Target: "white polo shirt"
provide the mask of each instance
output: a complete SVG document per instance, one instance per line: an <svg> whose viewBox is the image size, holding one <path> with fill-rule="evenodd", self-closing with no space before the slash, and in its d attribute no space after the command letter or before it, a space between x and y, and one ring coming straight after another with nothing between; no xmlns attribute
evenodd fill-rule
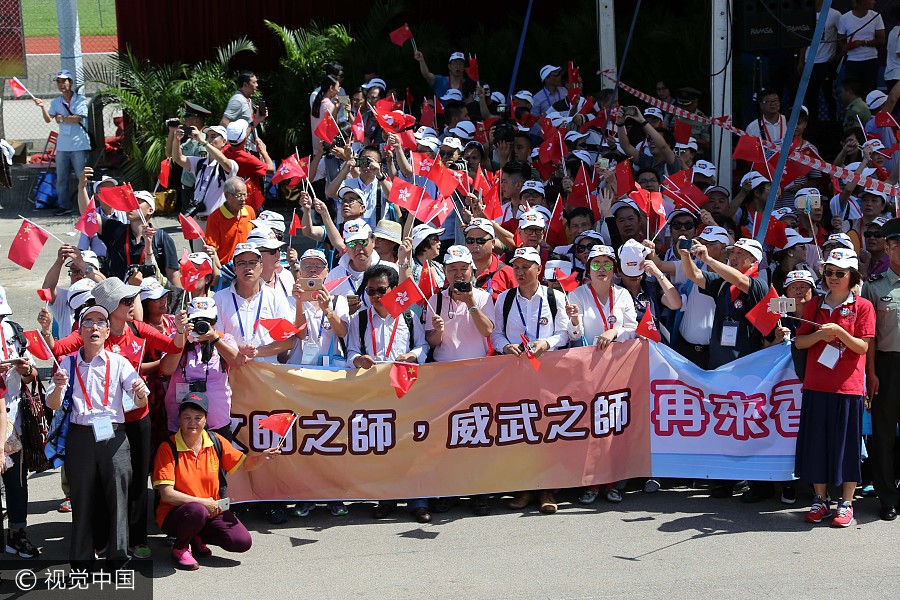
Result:
<svg viewBox="0 0 900 600"><path fill-rule="evenodd" d="M77 425L90 426L96 417L108 416L115 425L125 423L125 399L127 395L129 405L128 410L133 409L132 390L133 381L139 380L139 376L129 361L122 355L103 350L88 363L83 360L80 351L73 354L75 365L90 399L90 408L87 402L77 375L72 371L72 358L61 359L60 365L69 375L68 385L72 387L72 407L70 415L70 422ZM108 403L104 405L107 388L105 384L107 364L109 365L109 384ZM51 395L56 385L51 382L47 389L47 396Z"/></svg>
<svg viewBox="0 0 900 600"><path fill-rule="evenodd" d="M618 335L617 340L623 341L632 338L637 325L636 313L631 295L626 289L615 285L611 286L612 298L612 313L610 313L610 295L597 298L606 316L606 322L599 310L589 285L583 285L568 294L569 303L578 306L580 315L578 327L569 322L568 331L569 339L574 341L584 337L588 345L595 345L596 339L608 329L615 329Z"/></svg>
<svg viewBox="0 0 900 600"><path fill-rule="evenodd" d="M290 364L303 364L303 343L314 343L318 348L317 358L324 355L343 355L339 342L340 338L335 335L330 322L325 316L317 302L303 302L302 306L306 317L306 338L303 342L298 338L295 342L287 361ZM348 304L346 298L342 296L335 296L333 310L337 317L349 327L350 319Z"/></svg>
<svg viewBox="0 0 900 600"><path fill-rule="evenodd" d="M530 341L543 340L549 344L551 350L560 348L568 342L567 332L569 325L569 318L565 312L566 300L562 293L540 285L531 299L523 297L517 288L506 290L499 295L495 304L495 327L491 338L494 348L500 353L506 345L522 343L521 334L525 333ZM503 309L506 296L511 293L516 295L507 319L504 319ZM555 320L552 316L547 298L549 293L554 293L556 300L556 315Z"/></svg>
<svg viewBox="0 0 900 600"><path fill-rule="evenodd" d="M231 334L239 344L249 343L256 347L272 343L274 341L265 328L258 324L258 320L282 318L294 323L294 314L284 296L271 288L264 286L250 299L245 299L238 294L233 285L216 293L212 296L217 306L218 314L216 328L224 333ZM277 356L273 355L254 359L260 362L277 363Z"/></svg>
<svg viewBox="0 0 900 600"><path fill-rule="evenodd" d="M440 316L443 320L444 328L440 344L434 348L434 358L436 362L443 362L486 357L488 352L487 338L479 333L471 313L465 303L449 299L449 292L446 290L429 298L424 327L426 332L433 330L433 308L437 309L437 297L441 296ZM479 309L493 322L495 309L491 294L481 289L473 288L475 306Z"/></svg>
<svg viewBox="0 0 900 600"><path fill-rule="evenodd" d="M692 283L687 295L682 293L683 311L679 332L682 339L688 344L706 346L710 343L716 309L715 299L702 293L697 285ZM681 261L673 261L675 272L673 283L680 288L689 281L682 268ZM701 267L701 271L707 271L707 267L704 263Z"/></svg>
<svg viewBox="0 0 900 600"><path fill-rule="evenodd" d="M402 315L397 319L388 314L382 319L373 308L359 310L351 319L347 337L347 368L354 368L353 363L355 358L364 354L372 357L377 361L394 361L399 356L411 351L416 357L416 362L422 364L426 360L428 347L419 317L412 316L413 332L409 331L406 322L406 318ZM360 345L360 315L367 314L365 337L365 354Z"/></svg>

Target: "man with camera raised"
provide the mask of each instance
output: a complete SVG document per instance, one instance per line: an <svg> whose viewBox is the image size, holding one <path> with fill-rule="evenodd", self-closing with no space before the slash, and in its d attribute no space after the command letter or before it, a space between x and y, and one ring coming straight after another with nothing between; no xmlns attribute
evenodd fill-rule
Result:
<svg viewBox="0 0 900 600"><path fill-rule="evenodd" d="M338 190L342 187L356 188L364 206L362 218L373 229L377 222L384 218L391 218L389 211L391 204L388 199L392 186L391 180L386 177L382 171L381 160L381 154L376 146L367 146L360 151L357 157L351 157L343 163L341 169L325 190L326 196L330 198L338 198ZM342 223L342 215L338 213L337 224ZM394 215L398 214L395 210Z"/></svg>

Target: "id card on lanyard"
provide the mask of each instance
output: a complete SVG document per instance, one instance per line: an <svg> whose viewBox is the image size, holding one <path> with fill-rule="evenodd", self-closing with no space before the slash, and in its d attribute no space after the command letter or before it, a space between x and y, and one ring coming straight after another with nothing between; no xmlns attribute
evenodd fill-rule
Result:
<svg viewBox="0 0 900 600"><path fill-rule="evenodd" d="M251 337L248 339L246 331L244 327L240 309L239 310L236 294L232 290L232 298L236 316L238 321L241 334L242 342L247 343L255 336L258 328L261 312L262 302L263 304L262 290L260 290L258 303L257 307L256 316L253 322L251 332ZM250 329L249 324L248 325L248 329Z"/></svg>
<svg viewBox="0 0 900 600"><path fill-rule="evenodd" d="M726 295L726 301L725 320L722 325L720 344L723 347L735 347L737 343L737 339L739 324L731 317L732 303L729 291ZM734 301L735 305L741 304L737 308L741 307L743 301L740 298ZM723 286L723 290L729 286Z"/></svg>
<svg viewBox="0 0 900 600"><path fill-rule="evenodd" d="M541 324L543 301L543 296L540 299L537 315L536 325L534 338L532 338L528 341L536 341L540 338ZM520 305L518 297L516 299L516 306L520 316L520 318L527 338L527 323Z"/></svg>
<svg viewBox="0 0 900 600"><path fill-rule="evenodd" d="M114 430L111 417L105 414L93 417L91 423L93 430L95 441L99 442L111 439L114 435ZM111 367L111 359L108 352L104 351L106 362L105 376L103 381L104 389L104 395L103 406L107 407L109 403L110 375ZM76 377L82 391L84 402L89 412L93 412L93 404L83 379L80 373L77 362L73 365ZM87 372L89 377L91 370L91 366L87 364Z"/></svg>

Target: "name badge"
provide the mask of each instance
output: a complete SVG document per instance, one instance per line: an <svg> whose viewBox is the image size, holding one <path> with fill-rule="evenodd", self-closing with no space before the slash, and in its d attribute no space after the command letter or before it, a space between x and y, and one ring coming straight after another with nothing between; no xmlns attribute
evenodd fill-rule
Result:
<svg viewBox="0 0 900 600"><path fill-rule="evenodd" d="M301 363L305 365L311 365L316 364L319 352L319 347L313 339L312 341L308 335L302 342L302 354Z"/></svg>
<svg viewBox="0 0 900 600"><path fill-rule="evenodd" d="M734 347L736 346L738 330L738 325L734 323L724 323L722 328L721 341L721 346L726 347Z"/></svg>
<svg viewBox="0 0 900 600"><path fill-rule="evenodd" d="M111 419L108 415L95 417L92 421L92 425L95 441L98 442L106 441L114 437L115 433Z"/></svg>
<svg viewBox="0 0 900 600"><path fill-rule="evenodd" d="M829 344L825 348L818 359L818 362L829 369L833 369L841 355L840 350L834 346Z"/></svg>

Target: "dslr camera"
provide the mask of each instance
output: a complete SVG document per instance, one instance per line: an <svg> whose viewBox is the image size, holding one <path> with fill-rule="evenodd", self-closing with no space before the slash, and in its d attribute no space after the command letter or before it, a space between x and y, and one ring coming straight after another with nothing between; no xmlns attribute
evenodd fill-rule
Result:
<svg viewBox="0 0 900 600"><path fill-rule="evenodd" d="M189 387L189 391L195 393L206 393L207 383L206 381L192 381L188 383Z"/></svg>
<svg viewBox="0 0 900 600"><path fill-rule="evenodd" d="M370 167L372 163L370 156L359 156L354 159L358 168L363 169Z"/></svg>
<svg viewBox="0 0 900 600"><path fill-rule="evenodd" d="M463 281L458 281L453 283L453 289L458 292L467 293L472 291L472 286L471 282Z"/></svg>
<svg viewBox="0 0 900 600"><path fill-rule="evenodd" d="M143 264L141 265L133 265L129 266L126 272L125 277L126 281L137 272L141 273L142 277L146 278L151 277L156 277L156 269L154 265L149 265Z"/></svg>
<svg viewBox="0 0 900 600"><path fill-rule="evenodd" d="M206 335L213 328L214 322L208 318L202 317L196 317L198 318L191 319L190 322L194 327L193 331L199 335Z"/></svg>
<svg viewBox="0 0 900 600"><path fill-rule="evenodd" d="M494 128L493 137L492 139L494 144L498 144L500 142L513 142L515 133L513 126L508 123L498 123Z"/></svg>

